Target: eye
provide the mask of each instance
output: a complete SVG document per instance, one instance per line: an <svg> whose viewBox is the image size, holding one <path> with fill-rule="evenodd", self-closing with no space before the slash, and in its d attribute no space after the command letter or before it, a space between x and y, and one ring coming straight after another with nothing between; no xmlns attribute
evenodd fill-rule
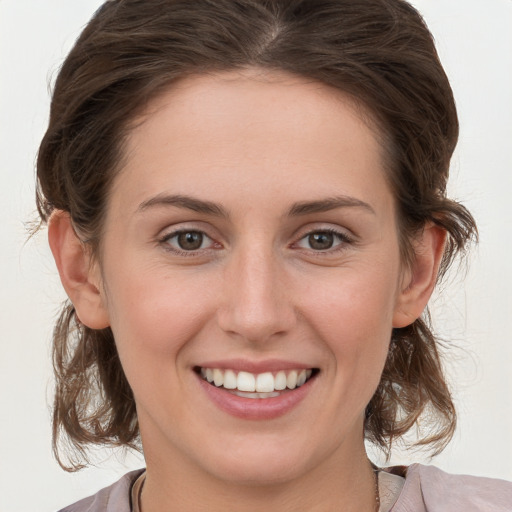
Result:
<svg viewBox="0 0 512 512"><path fill-rule="evenodd" d="M169 246L171 250L178 252L191 252L200 250L212 246L213 242L206 234L200 231L192 230L183 230L171 233L162 238L161 242Z"/></svg>
<svg viewBox="0 0 512 512"><path fill-rule="evenodd" d="M298 241L297 246L306 249L311 249L315 251L327 251L334 248L334 249L346 242L350 241L345 234L332 230L319 230L309 233Z"/></svg>

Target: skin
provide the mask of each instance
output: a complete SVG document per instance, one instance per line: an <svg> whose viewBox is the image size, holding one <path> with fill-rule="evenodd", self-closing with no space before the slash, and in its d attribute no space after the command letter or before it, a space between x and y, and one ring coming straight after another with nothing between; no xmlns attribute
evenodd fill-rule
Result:
<svg viewBox="0 0 512 512"><path fill-rule="evenodd" d="M428 225L414 243L416 260L407 268L400 261L394 197L387 184L379 138L346 96L326 86L283 73L249 70L188 78L153 100L128 139L126 164L116 179L110 195L100 256L94 260L77 238L65 213L56 211L49 228L50 243L65 287L83 323L93 328L112 327L123 367L135 395L147 469L142 505L145 511L255 510L370 511L375 510L374 478L363 446L363 413L379 382L393 328L408 325L421 314L431 294L443 249L444 232ZM200 388L194 368L207 362L237 358L257 362L271 360L294 361L320 370L302 401L285 415L269 420L246 420L221 411ZM172 236L178 229L204 233L202 248L186 253ZM170 204L169 196L179 195L213 203L220 212L195 211L185 204ZM332 247L324 251L312 246L309 235L333 230ZM323 202L324 211L292 211L295 204ZM342 206L326 209L325 201L343 198Z"/></svg>

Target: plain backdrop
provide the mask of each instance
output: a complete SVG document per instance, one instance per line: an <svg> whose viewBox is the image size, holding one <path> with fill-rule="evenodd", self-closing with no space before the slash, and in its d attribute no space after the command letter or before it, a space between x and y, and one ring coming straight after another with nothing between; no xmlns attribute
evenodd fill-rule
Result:
<svg viewBox="0 0 512 512"><path fill-rule="evenodd" d="M512 0L415 0L436 39L440 55L452 83L459 110L461 126L460 142L453 161L450 194L468 206L479 222L481 245L472 252L470 269L466 276L463 268L453 273L432 304L437 329L450 344L445 357L460 417L459 427L451 446L432 462L448 471L512 479L512 293ZM48 114L49 88L63 58L82 27L101 2L97 0L0 0L0 391L0 511L5 512L49 512L89 494L117 479L124 471L144 465L141 457L98 451L96 466L71 475L61 470L52 457L50 415L51 393L50 335L55 316L63 295L46 243L45 230L27 243L26 222L34 218L34 166L38 143L43 134ZM422 453L396 453L391 462L428 461Z"/></svg>

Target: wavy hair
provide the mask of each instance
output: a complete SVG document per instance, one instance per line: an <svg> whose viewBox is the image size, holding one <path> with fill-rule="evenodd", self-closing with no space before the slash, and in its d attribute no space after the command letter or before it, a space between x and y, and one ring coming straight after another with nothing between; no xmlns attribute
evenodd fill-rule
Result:
<svg viewBox="0 0 512 512"><path fill-rule="evenodd" d="M355 99L378 125L387 159L387 177L396 200L402 256L405 261L415 257L410 243L426 224L432 222L446 230L448 236L440 276L476 235L476 225L470 213L460 204L446 197L449 162L458 138L458 121L452 91L435 49L434 41L420 14L404 0L169 0L108 0L93 16L62 65L54 86L48 128L40 146L37 165L37 207L44 224L55 209L66 211L94 254L98 253L109 190L123 159L123 145L132 122L149 101L178 80L189 75L253 67L290 72L334 87ZM78 322L72 303L65 304L53 333L53 357L56 380L53 423L53 449L61 465L70 470L79 469L87 459L86 448L92 444L138 446L139 434L134 398L121 366L111 329L95 331ZM452 436L456 422L456 412L443 374L436 338L425 315L410 326L393 330L388 356L380 384L366 410L365 437L389 452L392 442L407 432L422 415L431 423L429 433L416 441L439 452ZM61 440L69 444L67 465L60 456Z"/></svg>

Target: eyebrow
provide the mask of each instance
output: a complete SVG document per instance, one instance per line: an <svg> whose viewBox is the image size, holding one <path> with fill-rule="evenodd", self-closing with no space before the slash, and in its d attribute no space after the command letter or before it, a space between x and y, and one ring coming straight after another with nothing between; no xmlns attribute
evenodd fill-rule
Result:
<svg viewBox="0 0 512 512"><path fill-rule="evenodd" d="M221 217L228 217L228 213L224 208L213 202L197 199L190 196L182 195L172 195L160 194L152 198L141 203L138 208L137 211L141 212L153 207L172 206L189 210L200 213Z"/></svg>
<svg viewBox="0 0 512 512"><path fill-rule="evenodd" d="M354 207L364 209L373 214L375 214L375 210L366 202L350 196L337 196L320 200L299 202L293 205L288 212L288 216L299 216L324 212L339 208Z"/></svg>
<svg viewBox="0 0 512 512"><path fill-rule="evenodd" d="M138 207L137 211L141 212L154 207L163 207L172 206L190 210L196 212L214 216L228 218L229 214L224 208L216 203L210 201L202 200L186 195L174 195L160 194L143 202ZM295 217L324 212L339 208L355 207L364 209L375 215L375 210L366 202L350 196L336 196L334 197L318 200L298 202L293 204L287 213L288 216Z"/></svg>

